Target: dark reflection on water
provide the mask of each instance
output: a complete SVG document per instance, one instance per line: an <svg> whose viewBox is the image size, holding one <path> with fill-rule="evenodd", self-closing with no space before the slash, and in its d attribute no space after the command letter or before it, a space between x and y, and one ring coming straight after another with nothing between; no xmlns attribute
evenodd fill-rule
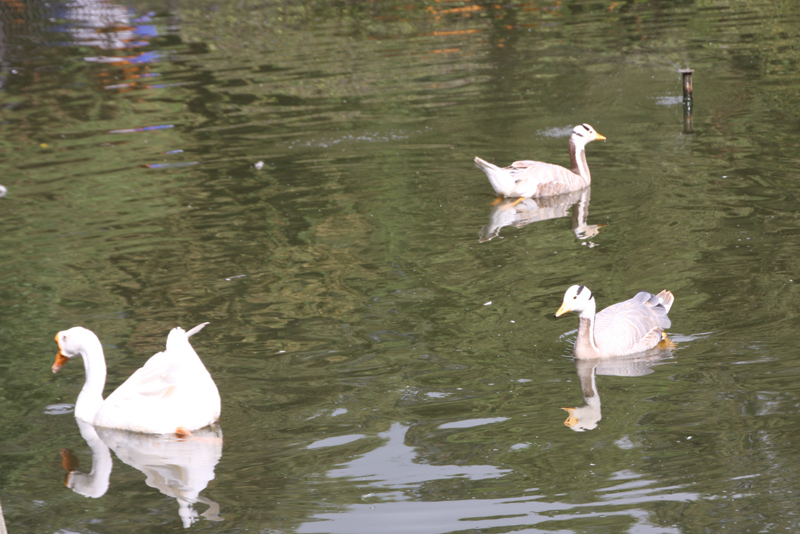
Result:
<svg viewBox="0 0 800 534"><path fill-rule="evenodd" d="M10 190L0 201L0 498L10 532L161 532L182 530L173 497L145 484L140 469L115 460L107 492L93 500L62 487L60 448L69 447L82 462L93 454L64 403L76 397L82 377L51 377L52 335L80 323L106 340L110 391L163 344L163 332L176 325L211 321L197 347L223 394L224 452L200 496L215 506L190 529L325 532L510 530L650 532L796 530L798 365L796 350L798 232L794 110L798 89L794 36L800 11L793 3L597 3L581 1L493 5L470 3L246 3L2 4L1 182ZM669 287L677 297L670 315L677 348L653 372L632 378L595 371L602 408L580 434L565 427L562 406L592 406L563 323L549 319L567 286L587 283L602 301L614 302L643 288ZM583 121L595 126L610 139L592 162L591 213L581 198L491 207L491 190L471 159L563 161L565 139L557 133ZM679 66L696 68L693 135L683 133Z"/></svg>

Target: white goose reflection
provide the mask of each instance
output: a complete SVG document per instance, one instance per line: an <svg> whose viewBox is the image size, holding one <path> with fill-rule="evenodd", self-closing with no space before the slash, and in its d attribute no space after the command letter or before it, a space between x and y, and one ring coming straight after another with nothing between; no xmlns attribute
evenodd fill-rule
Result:
<svg viewBox="0 0 800 534"><path fill-rule="evenodd" d="M562 408L568 412L569 416L564 424L575 431L581 432L596 429L602 417L600 396L596 383L596 375L625 376L631 377L647 375L654 371L651 367L672 355L672 351L665 348L658 348L640 354L629 356L599 359L576 359L575 361L584 400L584 405L578 407Z"/></svg>
<svg viewBox="0 0 800 534"><path fill-rule="evenodd" d="M62 464L67 473L65 481L65 485L77 493L90 498L99 498L107 492L113 463L109 448L98 435L94 427L88 423L76 419L81 435L89 446L92 452L92 470L88 473L78 471L78 461L70 449L62 448L59 452L62 457Z"/></svg>
<svg viewBox="0 0 800 534"><path fill-rule="evenodd" d="M497 237L502 227L511 226L521 228L533 222L541 221L568 216L572 207L572 225L575 236L579 239L586 240L594 237L598 234L600 226L587 224L591 187L561 195L536 198L504 199L492 207L489 223L481 229L479 236L479 242L483 243Z"/></svg>
<svg viewBox="0 0 800 534"><path fill-rule="evenodd" d="M178 501L180 517L185 528L190 527L198 518L198 512L192 508L196 502L205 503L209 508L201 514L208 520L219 521L219 504L199 495L214 478L214 469L222 455L222 433L220 427L216 425L193 432L189 438L180 439L172 435L155 435L134 433L111 429L95 427L83 421L77 421L81 434L92 451L92 470L88 473L79 471L77 460L69 449L61 449L62 463L67 472L65 485L77 493L90 498L98 498L104 495L108 489L112 467L111 448L120 460L145 474L145 483Z"/></svg>

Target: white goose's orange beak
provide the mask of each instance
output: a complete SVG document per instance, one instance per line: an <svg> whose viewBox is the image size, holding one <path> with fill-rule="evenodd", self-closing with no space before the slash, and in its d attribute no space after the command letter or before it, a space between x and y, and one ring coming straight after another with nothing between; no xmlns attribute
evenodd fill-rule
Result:
<svg viewBox="0 0 800 534"><path fill-rule="evenodd" d="M606 139L606 137L596 132L595 140L600 140L605 141Z"/></svg>
<svg viewBox="0 0 800 534"><path fill-rule="evenodd" d="M59 347L59 351L56 355L55 360L51 368L53 373L58 372L61 368L69 359L63 354L60 346L58 333L56 334L55 339L56 342Z"/></svg>

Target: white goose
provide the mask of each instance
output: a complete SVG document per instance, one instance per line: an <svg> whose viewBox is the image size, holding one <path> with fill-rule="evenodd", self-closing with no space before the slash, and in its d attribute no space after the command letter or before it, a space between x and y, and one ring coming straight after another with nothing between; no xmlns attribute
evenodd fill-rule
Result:
<svg viewBox="0 0 800 534"><path fill-rule="evenodd" d="M172 329L168 337L165 351L157 353L104 400L102 396L106 378L106 366L103 349L97 336L91 331L82 327L75 327L58 333L55 338L59 348L51 371L58 372L66 361L77 356L82 356L87 378L75 404L75 417L96 426L151 434L184 433L207 426L218 420L221 406L220 397L215 383L189 342L188 338L209 323L203 323L187 332L179 327Z"/></svg>
<svg viewBox="0 0 800 534"><path fill-rule="evenodd" d="M562 304L555 314L556 318L570 311L579 311L579 327L573 353L576 358L603 358L637 353L654 348L666 337L663 331L671 325L667 314L674 300L674 295L665 289L656 295L643 291L630 299L610 306L596 314L596 304L592 292L583 285L574 285L566 291Z"/></svg>
<svg viewBox="0 0 800 534"><path fill-rule="evenodd" d="M574 126L569 142L569 150L572 170L556 165L537 161L523 160L514 162L509 166L502 169L478 157L474 159L475 164L485 172L496 194L509 198L550 196L580 190L590 185L591 177L585 154L585 148L588 143L595 140L605 140L606 138L598 133L588 124Z"/></svg>

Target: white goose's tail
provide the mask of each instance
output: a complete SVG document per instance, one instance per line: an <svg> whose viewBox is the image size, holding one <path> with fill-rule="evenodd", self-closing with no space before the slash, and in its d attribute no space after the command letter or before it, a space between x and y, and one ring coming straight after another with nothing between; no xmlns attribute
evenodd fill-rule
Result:
<svg viewBox="0 0 800 534"><path fill-rule="evenodd" d="M514 178L505 170L478 157L474 157L474 164L483 171L487 176L495 192L499 195L508 196L513 189L515 184Z"/></svg>
<svg viewBox="0 0 800 534"><path fill-rule="evenodd" d="M176 327L171 330L168 336L166 344L167 350L181 350L178 348L189 344L188 338L203 329L209 322L205 322L196 326L187 332L180 327Z"/></svg>
<svg viewBox="0 0 800 534"><path fill-rule="evenodd" d="M187 332L186 333L186 338L190 337L195 334L201 330L207 325L209 324L209 322L205 322L196 326Z"/></svg>

